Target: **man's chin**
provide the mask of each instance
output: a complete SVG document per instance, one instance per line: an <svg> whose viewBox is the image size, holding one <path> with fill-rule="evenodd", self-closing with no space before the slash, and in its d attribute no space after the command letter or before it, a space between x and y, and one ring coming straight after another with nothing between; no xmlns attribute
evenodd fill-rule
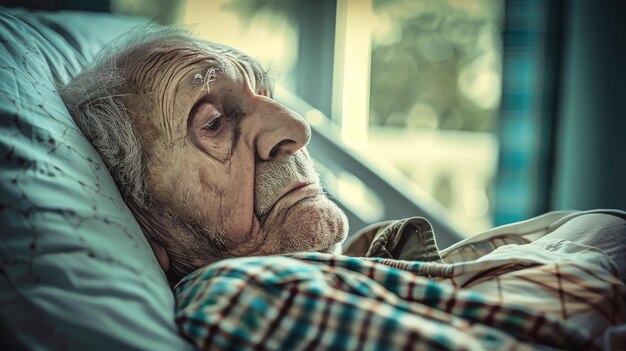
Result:
<svg viewBox="0 0 626 351"><path fill-rule="evenodd" d="M340 253L341 245L346 238L348 230L348 224L346 216L337 206L324 195L317 195L298 200L288 207L273 209L263 224L263 229L268 235L268 240L276 250L282 253L288 253L308 251L332 253Z"/></svg>
<svg viewBox="0 0 626 351"><path fill-rule="evenodd" d="M318 251L316 252L338 255L342 253L342 242L338 243L337 243L326 248Z"/></svg>

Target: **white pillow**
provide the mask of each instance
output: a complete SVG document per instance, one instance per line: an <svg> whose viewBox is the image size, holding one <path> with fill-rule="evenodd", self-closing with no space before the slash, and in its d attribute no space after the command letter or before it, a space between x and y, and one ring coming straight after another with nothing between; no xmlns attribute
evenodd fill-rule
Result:
<svg viewBox="0 0 626 351"><path fill-rule="evenodd" d="M0 157L2 164L0 174L0 349L126 350L131 349L156 350L183 350L193 348L178 333L174 319L174 300L173 295L137 223L123 202L104 164L74 124L54 86L55 79L65 80L80 69L104 43L144 20L104 14L67 12L53 13L0 9Z"/></svg>

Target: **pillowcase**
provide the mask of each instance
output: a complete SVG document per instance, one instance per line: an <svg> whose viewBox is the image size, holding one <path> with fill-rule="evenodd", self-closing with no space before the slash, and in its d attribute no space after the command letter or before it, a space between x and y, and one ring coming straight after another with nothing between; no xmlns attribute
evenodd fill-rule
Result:
<svg viewBox="0 0 626 351"><path fill-rule="evenodd" d="M66 81L84 66L104 44L144 20L107 14L68 12L49 13L0 8L0 157L2 164L0 174L0 349L68 349L72 350L151 349L186 350L192 347L178 335L174 317L174 297L137 223L123 201L103 162L75 125L55 88L55 81Z"/></svg>

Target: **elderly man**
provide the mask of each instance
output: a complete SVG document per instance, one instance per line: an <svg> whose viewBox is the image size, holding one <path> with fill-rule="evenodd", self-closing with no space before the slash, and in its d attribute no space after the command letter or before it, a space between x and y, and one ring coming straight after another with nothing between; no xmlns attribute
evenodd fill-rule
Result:
<svg viewBox="0 0 626 351"><path fill-rule="evenodd" d="M73 79L61 92L75 121L105 161L124 198L143 229L159 263L173 285L183 279L176 288L181 333L204 348L225 346L233 348L357 348L379 346L418 348L522 347L537 344L554 347L597 347L610 327L624 322L624 280L626 223L622 212L555 214L492 231L439 253L429 223L421 217L386 223L361 232L348 248L347 254L371 257L358 260L323 253L338 253L349 229L345 214L324 195L306 148L311 129L301 117L272 99L270 80L256 61L236 50L165 30L135 36L121 50L101 58L96 65ZM230 258L283 255L279 257L225 260ZM540 237L529 245L526 233ZM341 318L342 327L332 318Z"/></svg>
<svg viewBox="0 0 626 351"><path fill-rule="evenodd" d="M272 100L270 81L257 62L236 50L215 44L190 39L182 35L158 32L145 36L116 56L103 59L96 69L83 73L65 88L63 94L75 120L105 161L129 206L138 220L162 267L173 282L192 270L223 258L307 251L335 252L347 236L348 224L342 211L324 195L305 147L310 137L310 128L301 116Z"/></svg>

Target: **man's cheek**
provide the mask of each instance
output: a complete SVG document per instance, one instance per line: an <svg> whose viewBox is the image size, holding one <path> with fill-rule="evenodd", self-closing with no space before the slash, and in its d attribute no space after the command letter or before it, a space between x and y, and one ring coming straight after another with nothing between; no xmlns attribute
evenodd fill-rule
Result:
<svg viewBox="0 0 626 351"><path fill-rule="evenodd" d="M255 162L253 154L244 145L240 145L238 152L234 153L228 163L225 176L227 181L228 197L226 200L230 205L232 212L248 217L253 214L255 179Z"/></svg>
<svg viewBox="0 0 626 351"><path fill-rule="evenodd" d="M254 215L254 195L253 191L254 185L253 180L244 178L232 177L233 179L229 184L229 190L226 194L222 195L222 201L220 202L223 225L227 233L240 237L245 236L252 230Z"/></svg>
<svg viewBox="0 0 626 351"><path fill-rule="evenodd" d="M196 178L194 182L200 186L202 192L208 194L213 194L217 195L223 193L225 188L227 179L224 179L223 172L220 170L214 168L209 165L205 164L204 165L200 164L192 168Z"/></svg>

